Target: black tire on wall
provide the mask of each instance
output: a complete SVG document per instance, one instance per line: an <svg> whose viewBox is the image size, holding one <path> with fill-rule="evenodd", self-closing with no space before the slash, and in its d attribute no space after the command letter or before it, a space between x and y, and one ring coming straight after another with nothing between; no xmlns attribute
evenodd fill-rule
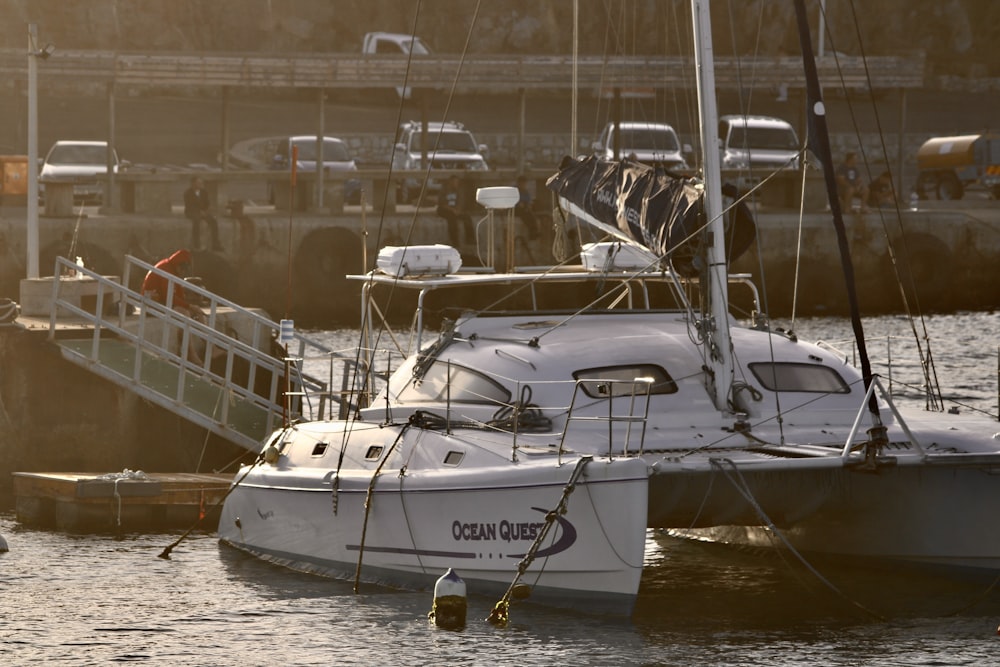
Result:
<svg viewBox="0 0 1000 667"><path fill-rule="evenodd" d="M323 327L334 325L356 325L360 311L360 282L346 280L345 275L362 273L363 267L362 241L359 236L345 228L333 227L310 232L300 243L293 260L292 283L292 301L294 318L298 326Z"/></svg>
<svg viewBox="0 0 1000 667"><path fill-rule="evenodd" d="M245 295L240 288L240 281L233 266L222 254L206 251L194 251L193 256L193 275L201 279L204 288L222 297L248 307L256 307L262 305L252 300L248 301L247 297L252 295Z"/></svg>

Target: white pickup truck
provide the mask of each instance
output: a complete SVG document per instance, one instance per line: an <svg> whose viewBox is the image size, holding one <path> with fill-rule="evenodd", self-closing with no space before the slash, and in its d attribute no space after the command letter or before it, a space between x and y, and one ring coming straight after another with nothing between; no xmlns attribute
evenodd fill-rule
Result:
<svg viewBox="0 0 1000 667"><path fill-rule="evenodd" d="M369 32L364 37L362 47L362 53L366 55L408 55L412 52L414 56L430 55L431 51L428 46L417 36L406 34L382 32ZM405 99L410 99L412 90L408 87L396 87L398 95Z"/></svg>

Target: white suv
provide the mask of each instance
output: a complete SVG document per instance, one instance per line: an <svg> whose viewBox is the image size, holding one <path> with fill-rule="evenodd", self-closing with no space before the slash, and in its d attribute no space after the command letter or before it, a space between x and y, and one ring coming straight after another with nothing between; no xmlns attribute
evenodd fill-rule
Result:
<svg viewBox="0 0 1000 667"><path fill-rule="evenodd" d="M677 133L670 125L662 123L636 122L618 122L618 156L615 155L615 125L612 121L605 126L598 139L592 145L595 156L605 159L617 159L629 157L645 164L683 171L689 168L683 152L690 152L690 146L681 146Z"/></svg>
<svg viewBox="0 0 1000 667"><path fill-rule="evenodd" d="M473 171L485 171L489 169L486 160L488 150L485 145L477 143L473 135L460 122L439 122L427 123L427 139L424 145L422 123L411 121L401 125L392 154L392 169L397 170L426 170L427 166L423 160L424 150L431 169L461 169ZM409 203L420 193L420 180L408 176L400 185L397 199L401 203ZM428 178L427 193L436 193L442 185L436 180Z"/></svg>
<svg viewBox="0 0 1000 667"><path fill-rule="evenodd" d="M723 169L744 170L759 170L763 176L770 172L785 169L798 169L800 164L798 138L791 124L781 119L761 116L726 115L719 118L719 138L721 146L721 165Z"/></svg>

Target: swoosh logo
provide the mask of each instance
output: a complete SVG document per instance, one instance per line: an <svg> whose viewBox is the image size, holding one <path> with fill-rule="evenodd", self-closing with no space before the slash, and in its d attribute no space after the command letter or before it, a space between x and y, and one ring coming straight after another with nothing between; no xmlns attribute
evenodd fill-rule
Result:
<svg viewBox="0 0 1000 667"><path fill-rule="evenodd" d="M536 552L535 558L551 556L562 552L570 548L575 542L577 538L577 531L573 525L562 515L556 515L556 520L560 528L562 529L560 538L550 546ZM533 506L532 509L543 514L548 514L547 510ZM507 554L511 558L522 558L526 553L519 554Z"/></svg>

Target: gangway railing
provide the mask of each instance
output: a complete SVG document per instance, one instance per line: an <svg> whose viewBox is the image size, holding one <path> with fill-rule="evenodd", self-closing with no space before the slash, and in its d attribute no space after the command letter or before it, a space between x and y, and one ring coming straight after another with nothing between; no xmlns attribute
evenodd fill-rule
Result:
<svg viewBox="0 0 1000 667"><path fill-rule="evenodd" d="M325 382L304 372L291 354L333 354L327 347L296 332L287 355L279 358L275 344L280 324L133 257L127 257L122 283L61 258L56 258L55 277L74 273L96 282L96 299L92 310L62 294L75 278L54 278L49 338L54 340L57 320L67 315L91 327L88 338L56 340L70 359L225 438L255 452L263 437L286 421L323 417L329 395ZM136 270L155 271L168 281L168 300L176 290L184 289L189 302L200 300L207 317L203 323L147 298L127 286Z"/></svg>

